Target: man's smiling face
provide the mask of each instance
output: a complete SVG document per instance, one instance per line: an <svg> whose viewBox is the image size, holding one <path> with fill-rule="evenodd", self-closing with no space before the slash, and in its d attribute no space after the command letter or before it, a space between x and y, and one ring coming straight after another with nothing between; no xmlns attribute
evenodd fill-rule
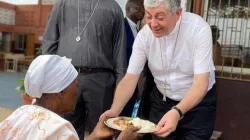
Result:
<svg viewBox="0 0 250 140"><path fill-rule="evenodd" d="M145 7L145 16L146 22L152 31L155 37L161 37L170 34L172 30L173 30L175 26L177 21L179 20L182 9L180 8L177 9L176 12L172 12L166 9L166 7L162 5L155 7Z"/></svg>

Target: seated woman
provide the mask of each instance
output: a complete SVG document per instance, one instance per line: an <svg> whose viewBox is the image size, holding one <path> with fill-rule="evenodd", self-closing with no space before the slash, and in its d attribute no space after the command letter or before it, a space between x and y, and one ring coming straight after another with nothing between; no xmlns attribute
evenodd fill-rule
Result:
<svg viewBox="0 0 250 140"><path fill-rule="evenodd" d="M3 140L13 139L24 140L39 140L37 139L45 140L49 139L53 140L57 139L62 140L77 140L82 136L78 136L76 132L71 123L59 116L67 112L73 111L74 109L77 97L77 93L78 79L77 80L78 73L75 69L71 63L71 60L65 57L61 57L56 55L41 55L34 60L31 64L29 68L25 77L25 89L29 96L36 98L36 103L33 105L26 105L22 106L16 110L6 119L0 124L0 139ZM94 140L103 139L111 136L116 134L117 132L106 127L103 123L104 120L100 120L94 131L86 140ZM118 139L132 139L137 137L138 127L130 130L122 132L123 134Z"/></svg>

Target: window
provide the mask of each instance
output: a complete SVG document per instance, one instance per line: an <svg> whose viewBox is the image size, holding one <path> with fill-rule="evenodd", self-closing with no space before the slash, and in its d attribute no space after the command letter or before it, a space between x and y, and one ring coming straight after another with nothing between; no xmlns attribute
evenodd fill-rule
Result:
<svg viewBox="0 0 250 140"><path fill-rule="evenodd" d="M214 43L213 52L214 62L216 66L217 77L250 81L249 79L250 75L250 17L249 19L250 13L249 7L250 2L247 0L239 0L235 1L225 0L217 1L219 0L209 0L207 11L204 11L204 16L211 27L213 39L213 45Z"/></svg>
<svg viewBox="0 0 250 140"><path fill-rule="evenodd" d="M27 38L26 34L20 33L16 33L15 40L16 41L15 46L15 50L20 51L24 51L26 47L26 38Z"/></svg>

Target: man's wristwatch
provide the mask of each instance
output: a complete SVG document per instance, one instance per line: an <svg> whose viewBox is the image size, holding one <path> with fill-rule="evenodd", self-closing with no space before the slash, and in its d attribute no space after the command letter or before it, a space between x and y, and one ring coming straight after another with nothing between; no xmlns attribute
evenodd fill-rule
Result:
<svg viewBox="0 0 250 140"><path fill-rule="evenodd" d="M174 106L171 108L174 109L178 112L180 116L180 121L184 116L182 112L178 107Z"/></svg>

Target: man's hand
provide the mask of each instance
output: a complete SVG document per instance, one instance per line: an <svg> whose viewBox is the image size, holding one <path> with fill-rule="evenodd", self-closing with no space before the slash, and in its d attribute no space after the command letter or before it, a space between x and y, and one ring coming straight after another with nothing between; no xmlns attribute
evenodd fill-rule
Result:
<svg viewBox="0 0 250 140"><path fill-rule="evenodd" d="M117 140L137 140L137 138L141 136L141 135L136 132L141 129L139 128L141 127L133 127L135 128L131 128L120 133L119 138L118 136Z"/></svg>
<svg viewBox="0 0 250 140"><path fill-rule="evenodd" d="M117 116L119 115L118 111L115 111L111 109L106 111L100 116L99 120L104 120L108 118L118 117Z"/></svg>
<svg viewBox="0 0 250 140"><path fill-rule="evenodd" d="M105 119L104 118L100 120L99 121L93 132L91 133L88 139L88 140L92 140L103 139L111 137L119 133L118 132L118 131L115 130L107 127L105 126L104 121Z"/></svg>
<svg viewBox="0 0 250 140"><path fill-rule="evenodd" d="M176 129L178 122L180 118L180 116L176 110L173 109L169 111L165 114L157 125L154 133L158 136L161 137L166 137Z"/></svg>
<svg viewBox="0 0 250 140"><path fill-rule="evenodd" d="M140 74L134 74L126 73L126 74L123 78L118 85L116 89L114 98L112 106L110 110L108 110L101 115L100 118L100 119L104 118L108 118L117 117L123 109L124 107L132 96L137 85Z"/></svg>

